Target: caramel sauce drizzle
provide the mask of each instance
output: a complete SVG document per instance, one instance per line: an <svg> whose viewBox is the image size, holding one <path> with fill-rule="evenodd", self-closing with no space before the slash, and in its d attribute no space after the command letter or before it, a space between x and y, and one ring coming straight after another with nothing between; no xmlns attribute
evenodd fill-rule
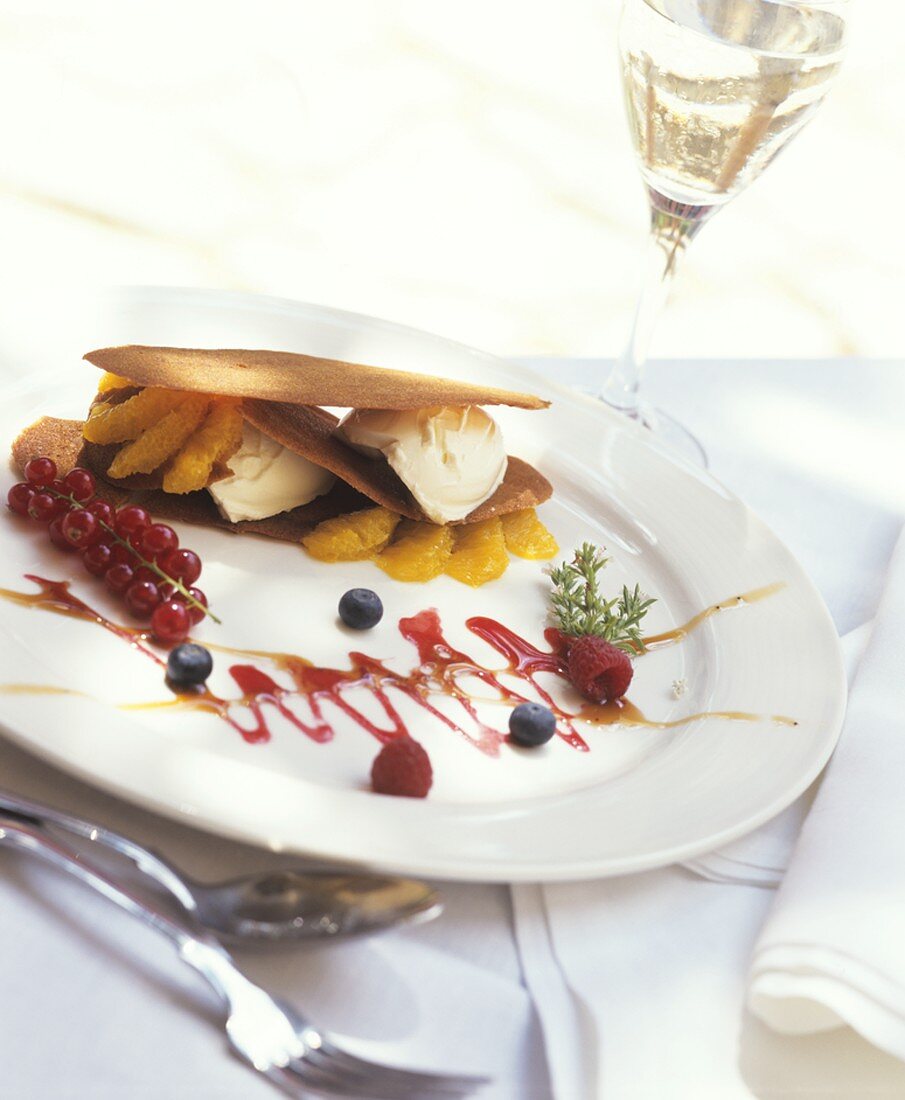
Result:
<svg viewBox="0 0 905 1100"><path fill-rule="evenodd" d="M95 623L126 642L135 649L165 668L165 662L145 644L149 637L148 633L136 628L124 626L113 622L70 593L70 581L50 581L32 574L25 574L25 578L38 586L38 592L25 593L0 587L0 598L13 603Z"/></svg>
<svg viewBox="0 0 905 1100"><path fill-rule="evenodd" d="M71 689L59 686L27 683L6 683L0 685L0 693L11 695L65 695L91 698L87 694L75 689Z"/></svg>
<svg viewBox="0 0 905 1100"><path fill-rule="evenodd" d="M351 651L348 670L322 668L295 654L230 647L208 642L208 648L241 658L266 660L292 684L280 683L254 664L236 663L228 670L241 695L237 698L220 698L206 686L185 690L172 687L174 699L121 705L126 710L194 709L213 713L254 744L269 740L268 712L271 708L316 743L327 743L335 733L324 713L325 706L333 705L382 743L409 732L390 694L400 693L488 756L497 756L508 734L482 721L475 703L498 703L510 706L539 697L558 716L557 736L579 752L589 748L574 724L578 720L595 725L622 725L664 730L707 718L754 722L766 716L734 711L699 712L666 722L649 719L627 698L604 705L585 704L576 711L563 710L537 680L539 673L551 673L568 682L561 636L553 629L544 632L550 650L539 649L497 621L479 616L467 619L468 630L489 644L507 661L505 669L488 669L446 642L437 611L431 608L399 621L399 633L416 648L420 664L404 675L365 653ZM150 648L148 633L111 621L69 592L69 583L26 575L39 589L31 594L0 588L0 598L22 605L95 623L126 642L134 649L164 668L166 663ZM678 628L645 638L646 650L679 643L711 616L767 598L784 586L776 583L710 606ZM354 688L363 689L383 713L377 722L345 696ZM0 685L0 693L69 693L69 689L20 684ZM431 702L438 695L454 700L464 712L455 719ZM464 678L479 679L490 691L478 699L459 683ZM531 689L529 696L501 681L502 674ZM797 726L796 720L775 714L769 720L782 725Z"/></svg>
<svg viewBox="0 0 905 1100"><path fill-rule="evenodd" d="M750 712L734 711L707 711L695 713L670 721L658 721L649 719L632 703L626 698L600 705L588 703L580 708L579 717L583 720L595 725L613 725L636 726L664 730L676 728L700 719L719 719L748 722L761 721L768 717L770 721L777 725L794 727L799 724L795 719L781 715L773 715L767 716Z"/></svg>
<svg viewBox="0 0 905 1100"><path fill-rule="evenodd" d="M741 607L757 603L777 593L785 587L785 582L779 582L757 588L712 605L702 611L683 624L660 634L645 636L644 645L646 650L652 650L681 642L694 630L715 615Z"/></svg>

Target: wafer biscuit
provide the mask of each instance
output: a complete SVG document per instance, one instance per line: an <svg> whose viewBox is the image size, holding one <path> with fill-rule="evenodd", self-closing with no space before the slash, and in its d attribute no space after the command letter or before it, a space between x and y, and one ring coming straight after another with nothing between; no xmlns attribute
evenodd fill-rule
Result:
<svg viewBox="0 0 905 1100"><path fill-rule="evenodd" d="M144 386L163 387L222 395L306 405L403 410L438 406L507 405L528 409L541 409L549 403L531 394L392 369L281 351L222 349L192 349L129 345L93 350L83 357L101 369Z"/></svg>

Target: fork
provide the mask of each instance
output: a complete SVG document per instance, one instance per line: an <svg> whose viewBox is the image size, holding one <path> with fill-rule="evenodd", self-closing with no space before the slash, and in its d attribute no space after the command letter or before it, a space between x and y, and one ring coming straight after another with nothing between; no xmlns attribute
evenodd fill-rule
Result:
<svg viewBox="0 0 905 1100"><path fill-rule="evenodd" d="M224 1004L227 1013L226 1032L231 1048L246 1062L298 1100L311 1093L376 1100L453 1100L469 1096L489 1080L484 1077L427 1073L373 1063L345 1052L325 1031L319 1029L297 1011L245 977L220 942L199 928L188 928L118 882L76 850L34 823L0 815L0 843L26 851L68 872L171 940L181 958L203 976Z"/></svg>

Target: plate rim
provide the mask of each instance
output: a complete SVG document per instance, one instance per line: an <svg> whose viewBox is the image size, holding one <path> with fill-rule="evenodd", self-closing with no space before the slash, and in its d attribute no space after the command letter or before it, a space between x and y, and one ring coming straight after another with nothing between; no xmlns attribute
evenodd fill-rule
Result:
<svg viewBox="0 0 905 1100"><path fill-rule="evenodd" d="M396 873L416 874L449 881L497 882L568 881L634 873L687 860L719 848L747 834L777 815L803 793L827 765L841 734L847 697L847 686L838 635L822 595L790 550L763 519L711 472L699 469L645 437L642 425L624 419L590 395L547 378L532 367L408 325L326 305L240 291L136 285L115 288L116 293L135 297L167 299L184 307L188 298L209 305L230 303L255 312L276 311L292 316L317 315L432 341L476 359L510 370L514 362L542 391L585 407L664 456L671 464L718 490L721 496L740 505L775 545L781 547L796 570L796 582L820 614L821 624L835 638L833 679L836 690L823 751L767 805L733 825L699 840L660 849L645 856L631 855L619 858L564 860L551 867L550 862L507 864L505 859L492 858L478 865L462 863L457 870L407 856L403 861L338 856L314 843L301 851L294 845L280 850L297 851L306 857L350 865L374 867ZM85 783L164 816L218 835L273 850L276 846L261 835L251 835L246 828L232 827L229 819L175 805L173 800L97 774L53 749L38 744L0 718L3 735L17 745ZM57 377L66 368L52 368L9 383L0 392L7 397L34 387L41 377Z"/></svg>

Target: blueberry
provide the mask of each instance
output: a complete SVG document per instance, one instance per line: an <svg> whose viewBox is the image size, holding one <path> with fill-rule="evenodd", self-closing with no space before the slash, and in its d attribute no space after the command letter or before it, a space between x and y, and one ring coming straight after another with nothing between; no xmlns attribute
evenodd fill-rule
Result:
<svg viewBox="0 0 905 1100"><path fill-rule="evenodd" d="M380 621L383 615L383 605L378 595L373 590L362 588L354 588L346 592L339 601L338 609L340 618L344 624L353 629L359 630L370 629Z"/></svg>
<svg viewBox="0 0 905 1100"><path fill-rule="evenodd" d="M167 662L167 677L174 685L183 686L197 685L204 683L212 671L213 663L210 652L203 646L192 643L184 643L176 646L170 651Z"/></svg>
<svg viewBox="0 0 905 1100"><path fill-rule="evenodd" d="M515 707L509 715L509 729L512 740L523 747L536 747L549 741L554 735L556 728L556 717L548 707L536 703L526 702Z"/></svg>

